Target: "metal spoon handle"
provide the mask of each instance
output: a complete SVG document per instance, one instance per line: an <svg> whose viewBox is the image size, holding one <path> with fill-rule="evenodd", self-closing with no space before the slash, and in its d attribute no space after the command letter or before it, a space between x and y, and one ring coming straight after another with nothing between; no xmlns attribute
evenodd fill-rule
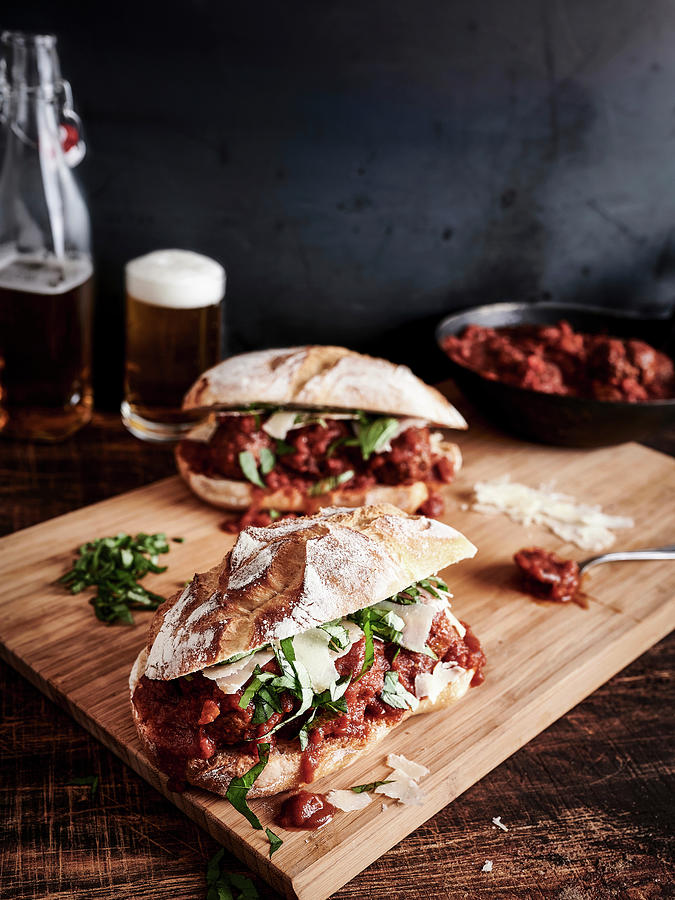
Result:
<svg viewBox="0 0 675 900"><path fill-rule="evenodd" d="M579 568L583 571L590 567L601 563L619 561L644 560L675 559L675 544L657 548L646 548L637 550L619 551L602 554L584 561Z"/></svg>

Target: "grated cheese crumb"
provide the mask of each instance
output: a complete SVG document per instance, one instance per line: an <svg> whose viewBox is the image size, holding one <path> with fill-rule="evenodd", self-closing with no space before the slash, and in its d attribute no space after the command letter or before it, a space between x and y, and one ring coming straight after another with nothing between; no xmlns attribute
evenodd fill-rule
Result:
<svg viewBox="0 0 675 900"><path fill-rule="evenodd" d="M327 793L327 801L342 811L350 812L359 810L370 804L371 798L368 793L364 792L357 794L350 790L334 790Z"/></svg>
<svg viewBox="0 0 675 900"><path fill-rule="evenodd" d="M406 775L413 780L418 780L424 776L429 774L430 770L425 766L408 759L404 755L388 754L386 761L387 766L400 772Z"/></svg>
<svg viewBox="0 0 675 900"><path fill-rule="evenodd" d="M485 860L485 862L481 870L483 872L491 872L493 868L493 864L491 860Z"/></svg>
<svg viewBox="0 0 675 900"><path fill-rule="evenodd" d="M501 822L501 816L492 818L492 823L499 828L505 832L509 830L507 826Z"/></svg>
<svg viewBox="0 0 675 900"><path fill-rule="evenodd" d="M564 541L572 542L584 550L603 551L615 541L615 536L610 529L633 528L633 519L621 516L611 516L603 513L600 507L577 502L573 497L552 491L549 486L542 485L538 490L526 485L510 481L507 476L474 484L474 495L473 510L482 513L504 513L517 523L527 526L532 524L545 526Z"/></svg>

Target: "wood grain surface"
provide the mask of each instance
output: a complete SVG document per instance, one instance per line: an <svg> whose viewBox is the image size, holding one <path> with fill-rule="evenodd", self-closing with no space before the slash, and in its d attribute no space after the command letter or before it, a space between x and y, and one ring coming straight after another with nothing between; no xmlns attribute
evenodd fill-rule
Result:
<svg viewBox="0 0 675 900"><path fill-rule="evenodd" d="M475 442L479 439L475 435L472 439L474 442L474 451L473 458L477 460L478 459L480 455L478 452L479 448L477 444ZM521 461L523 465L525 465L527 461L525 457L526 456L523 456ZM549 453L552 452L557 456L558 455L558 451L548 451ZM658 478L659 483L663 484L663 478ZM460 609L460 613L463 609L461 602L458 607ZM487 881L485 876L480 880L483 882ZM445 896L448 894L446 893L444 894L440 894L437 896ZM358 896L358 894L353 894L349 896ZM640 468L637 466L635 467L636 471ZM478 470L477 468L474 473L475 475L478 471ZM597 465L593 467L596 469L599 467ZM525 445L520 445L521 448L525 447ZM586 459L590 458L587 456L585 456L585 460ZM528 466L531 463L527 463ZM457 519L453 519L454 522ZM142 527L140 524L138 527ZM529 458L531 459L531 454ZM559 545L559 542L556 543ZM504 449L503 447L500 449ZM458 595L459 597L459 593L458 591ZM310 895L308 894L308 896L312 896ZM560 459L560 457L557 458ZM468 527L467 530L469 530ZM492 876L489 877L492 878ZM49 448L52 449L54 448ZM622 450L624 449L623 447ZM474 618L475 620L475 615ZM427 894L428 896L428 891Z"/></svg>

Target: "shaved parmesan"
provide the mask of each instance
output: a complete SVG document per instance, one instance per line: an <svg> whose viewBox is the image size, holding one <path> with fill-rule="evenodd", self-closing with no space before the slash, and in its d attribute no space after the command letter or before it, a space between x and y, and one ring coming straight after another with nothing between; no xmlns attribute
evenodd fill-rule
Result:
<svg viewBox="0 0 675 900"><path fill-rule="evenodd" d="M493 824L499 828L504 831L508 831L508 827L501 822L501 816L497 816L499 817L493 817L492 822Z"/></svg>
<svg viewBox="0 0 675 900"><path fill-rule="evenodd" d="M206 678L216 681L218 688L226 694L236 693L249 679L257 665L261 668L274 658L272 650L260 650L241 659L226 665L217 665L204 669L202 673Z"/></svg>
<svg viewBox="0 0 675 900"><path fill-rule="evenodd" d="M375 792L397 800L406 805L422 806L426 797L418 784L410 778L406 777L404 773L395 771L393 780L376 788Z"/></svg>
<svg viewBox="0 0 675 900"><path fill-rule="evenodd" d="M571 496L547 490L545 486L536 489L509 480L508 476L486 482L479 482L474 485L475 498L471 509L483 513L503 512L517 523L528 526L532 524L544 526L565 541L572 542L584 550L601 551L611 546L615 539L611 529L633 528L634 520L628 517L605 515L600 507L579 503Z"/></svg>
<svg viewBox="0 0 675 900"><path fill-rule="evenodd" d="M417 780L430 773L429 769L423 765L410 760L403 755L389 754L386 760L386 765L398 772L402 773L412 779Z"/></svg>
<svg viewBox="0 0 675 900"><path fill-rule="evenodd" d="M356 793L350 790L332 790L326 795L328 802L339 809L347 812L356 811L364 808L371 803L371 798L366 792Z"/></svg>
<svg viewBox="0 0 675 900"><path fill-rule="evenodd" d="M491 872L493 868L493 864L491 860L485 860L485 862L481 870L483 872Z"/></svg>
<svg viewBox="0 0 675 900"><path fill-rule="evenodd" d="M404 605L388 601L384 601L375 604L375 608L394 613L402 619L404 624L401 641L402 646L415 652L426 652L426 644L436 610L431 605L424 603L419 603Z"/></svg>
<svg viewBox="0 0 675 900"><path fill-rule="evenodd" d="M349 638L349 643L347 647L338 651L330 650L328 646L332 637L324 630L320 628L311 629L293 636L293 645L297 660L304 665L308 672L312 688L315 693L319 693L327 689L339 679L334 660L347 654L355 641L360 640L363 634L360 628L354 623L348 620L343 620L342 624L347 631Z"/></svg>
<svg viewBox="0 0 675 900"><path fill-rule="evenodd" d="M433 704L449 683L456 681L467 669L453 663L438 662L432 672L418 673L415 678L415 695L420 699L427 697Z"/></svg>
<svg viewBox="0 0 675 900"><path fill-rule="evenodd" d="M294 425L296 417L296 412L281 411L272 414L262 426L262 430L275 439L283 440Z"/></svg>

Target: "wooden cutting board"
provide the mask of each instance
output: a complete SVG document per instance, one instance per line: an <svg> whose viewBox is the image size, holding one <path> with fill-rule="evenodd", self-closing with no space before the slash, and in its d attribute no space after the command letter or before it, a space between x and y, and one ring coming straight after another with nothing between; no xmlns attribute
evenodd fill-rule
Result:
<svg viewBox="0 0 675 900"><path fill-rule="evenodd" d="M196 572L212 566L234 541L217 528L223 514L198 502L175 477L35 526L0 540L0 655L34 684L279 891L302 900L323 900L667 633L675 623L675 563L619 563L594 569L585 587L591 596L589 608L536 603L516 588L511 555L522 546L535 543L579 559L587 555L540 528L518 526L503 516L486 517L465 508L473 482L509 473L514 480L537 486L544 481L612 513L633 516L635 528L618 533L616 547L629 548L675 543L675 460L634 444L592 451L543 448L475 428L460 438L466 466L447 492L447 519L480 547L477 557L446 571L457 615L471 623L488 654L487 681L450 710L410 719L361 761L316 784L317 791L341 788L386 777L385 756L399 752L428 766L432 772L422 782L427 798L423 807L403 807L384 797L358 813L340 813L319 832L283 832L284 846L269 861L267 841L223 800L195 789L180 795L167 791L164 777L149 764L140 750L128 709L127 675L144 638L150 614L137 614L137 627L107 627L96 621L84 595L71 596L53 583L72 560L74 548L89 539L124 531L161 531L186 538L183 544L172 544L166 573L146 579L147 586L168 596ZM251 803L264 824L272 824L279 800L262 800Z"/></svg>

